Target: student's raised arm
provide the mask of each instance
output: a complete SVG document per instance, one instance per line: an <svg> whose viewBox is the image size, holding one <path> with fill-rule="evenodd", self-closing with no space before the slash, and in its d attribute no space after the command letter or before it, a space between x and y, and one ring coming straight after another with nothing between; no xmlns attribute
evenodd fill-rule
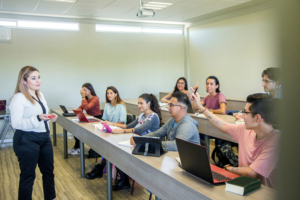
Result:
<svg viewBox="0 0 300 200"><path fill-rule="evenodd" d="M192 100L194 107L195 105L194 109L200 110L200 112L206 116L208 120L224 133L227 133L226 128L225 129L227 122L219 118L210 112L205 108L203 106L200 101L200 97L198 93L194 94L193 92L192 96ZM190 89L193 91L193 88Z"/></svg>
<svg viewBox="0 0 300 200"><path fill-rule="evenodd" d="M161 102L165 103L169 103L171 98L172 98L172 93L174 92L172 92L170 93L161 99Z"/></svg>

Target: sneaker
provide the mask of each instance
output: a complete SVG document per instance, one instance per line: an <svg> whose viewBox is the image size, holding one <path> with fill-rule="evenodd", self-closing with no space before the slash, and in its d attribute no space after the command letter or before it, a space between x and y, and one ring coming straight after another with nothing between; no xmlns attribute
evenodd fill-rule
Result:
<svg viewBox="0 0 300 200"><path fill-rule="evenodd" d="M70 154L73 155L79 155L80 153L80 149L79 148L75 150Z"/></svg>
<svg viewBox="0 0 300 200"><path fill-rule="evenodd" d="M68 150L68 154L70 154L76 150L73 148L72 148Z"/></svg>

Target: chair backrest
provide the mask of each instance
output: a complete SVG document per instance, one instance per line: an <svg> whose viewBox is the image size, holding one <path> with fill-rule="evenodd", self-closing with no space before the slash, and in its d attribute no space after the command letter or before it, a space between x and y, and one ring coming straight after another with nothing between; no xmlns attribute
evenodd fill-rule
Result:
<svg viewBox="0 0 300 200"><path fill-rule="evenodd" d="M132 115L127 114L127 120L126 125L127 125L134 121L134 119Z"/></svg>

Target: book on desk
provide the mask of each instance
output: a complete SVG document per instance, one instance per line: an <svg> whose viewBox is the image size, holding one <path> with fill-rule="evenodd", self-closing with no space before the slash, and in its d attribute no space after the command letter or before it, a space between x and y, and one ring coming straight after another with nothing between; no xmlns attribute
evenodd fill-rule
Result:
<svg viewBox="0 0 300 200"><path fill-rule="evenodd" d="M239 177L234 179L227 182L226 181L226 186L225 190L231 192L241 195L245 195L261 187L261 181L258 179L245 176L241 176Z"/></svg>

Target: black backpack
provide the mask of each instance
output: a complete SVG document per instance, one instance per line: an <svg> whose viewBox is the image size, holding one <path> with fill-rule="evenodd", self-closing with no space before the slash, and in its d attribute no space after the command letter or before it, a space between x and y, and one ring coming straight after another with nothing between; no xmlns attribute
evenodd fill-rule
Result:
<svg viewBox="0 0 300 200"><path fill-rule="evenodd" d="M238 167L238 157L234 152L232 148L232 146L230 142L224 142L224 143L220 145L216 145L216 146L212 153L212 158L213 160L217 166L222 168L226 165L229 164L234 167ZM217 163L215 159L216 155L218 157L218 161Z"/></svg>
<svg viewBox="0 0 300 200"><path fill-rule="evenodd" d="M102 156L96 152L92 149L90 147L90 151L89 149L88 154L85 155L86 158L97 158Z"/></svg>

